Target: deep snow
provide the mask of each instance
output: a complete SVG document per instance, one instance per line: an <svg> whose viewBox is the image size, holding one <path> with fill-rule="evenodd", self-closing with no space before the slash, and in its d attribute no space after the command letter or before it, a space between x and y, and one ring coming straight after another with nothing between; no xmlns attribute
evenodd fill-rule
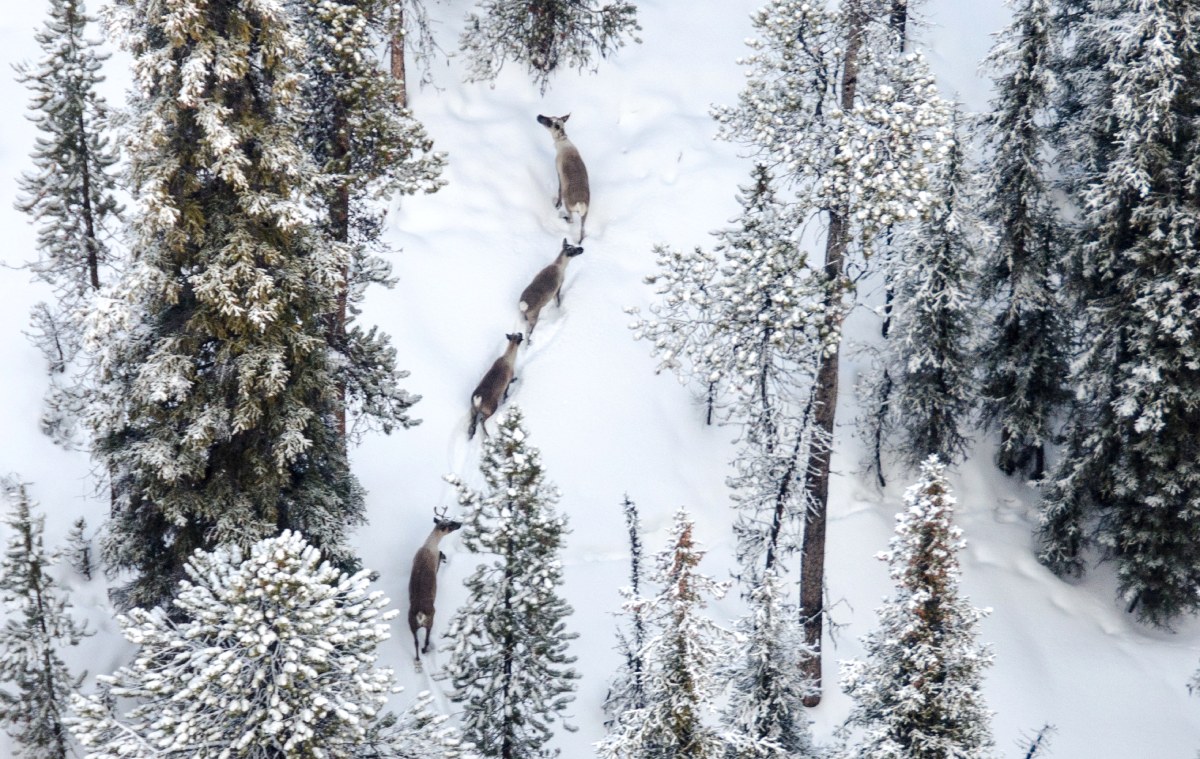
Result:
<svg viewBox="0 0 1200 759"><path fill-rule="evenodd" d="M557 738L566 758L585 757L604 732L599 707L616 659L613 616L627 572L627 546L619 501L626 492L642 507L648 553L660 550L674 508L685 504L697 518L697 534L710 551L702 569L723 578L731 567L731 513L724 483L733 430L703 426L702 410L671 376L655 376L646 345L632 341L623 307L649 305L653 244L712 245L709 235L737 212L734 194L750 168L733 145L715 142L709 104L734 102L743 77L737 64L758 0L699 3L641 0L642 44L623 48L595 74L560 74L542 98L518 67L509 66L494 86L461 83L459 62L435 66L436 87L412 92L413 108L450 159L447 187L435 195L393 201L389 225L399 286L369 293L364 320L389 330L411 375L404 386L425 397L413 410L424 422L413 430L367 437L353 454L356 473L368 490L370 524L356 535L366 565L381 572L380 586L403 610L409 561L429 530L434 507L454 500L441 475L454 472L477 484L479 439L466 441L468 394L520 322L515 300L530 278L556 254L568 229L553 210L553 146L534 115L572 113L567 130L588 164L594 196L584 253L569 266L562 309L547 307L530 347L521 349L512 399L525 410L531 443L541 449L547 476L563 493L559 508L570 520L565 563L581 689L571 711L580 730ZM1030 536L1036 492L999 474L989 462L991 441L981 439L976 455L953 475L966 539L963 588L974 604L994 609L981 628L997 659L985 682L1000 756L1019 757L1018 740L1048 721L1058 726L1051 755L1068 759L1184 759L1200 750L1200 705L1185 686L1200 662L1200 622L1186 621L1174 634L1141 627L1122 611L1103 565L1080 584L1063 583L1033 561ZM890 591L885 565L872 557L886 547L903 489L911 478L892 467L886 492L859 474L853 387L861 363L852 355L845 363L830 515L827 579L836 635L826 643L825 700L813 713L818 739L827 739L849 710L836 685L838 660L860 655L857 638L875 625L874 609ZM47 545L56 545L79 514L95 528L105 516L86 454L57 449L37 428L45 377L41 357L22 335L31 303L48 295L21 270L0 272L0 365L4 366L0 470L24 477L48 515ZM1000 0L929 0L917 36L949 95L978 110L987 102L987 83L975 70L1007 14ZM0 227L6 234L3 261L11 266L33 257L33 230L11 204L36 131L23 116L27 93L9 77L0 77L0 94L9 105L0 121ZM60 575L76 590L71 599L98 632L66 657L78 669L111 672L132 650L119 636L100 582ZM411 641L401 617L382 653L408 691L395 700L401 709L417 690L446 686L434 678L447 657L434 652L419 675L411 665ZM37 55L31 31L42 23L43 3L10 4L0 22L0 55L6 65ZM434 634L440 635L463 594L460 583L478 560L448 539ZM431 5L443 47L452 51L470 0ZM106 96L119 105L128 76L119 55L110 62ZM873 317L864 309L849 322L852 336L874 335ZM731 621L739 602L730 597L712 612ZM12 751L0 736L0 757Z"/></svg>

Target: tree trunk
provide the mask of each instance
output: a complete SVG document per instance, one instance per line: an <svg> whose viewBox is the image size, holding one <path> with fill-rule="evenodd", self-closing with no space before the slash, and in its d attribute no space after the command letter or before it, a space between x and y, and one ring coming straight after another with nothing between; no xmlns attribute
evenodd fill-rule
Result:
<svg viewBox="0 0 1200 759"><path fill-rule="evenodd" d="M92 206L90 169L84 118L81 110L77 125L79 130L80 156L83 166L81 178L81 194L82 198L81 213L85 226L86 264L92 289L99 290L101 286L99 275L99 267L98 254L99 246L96 237L94 210Z"/></svg>
<svg viewBox="0 0 1200 759"><path fill-rule="evenodd" d="M815 435L810 450L805 485L808 501L802 547L800 609L807 644L812 652L801 661L801 670L814 685L815 694L804 699L804 705L811 707L820 703L823 617L825 536L833 437L835 427L843 308L842 304L846 254L849 242L849 208L841 200L836 207L829 209L829 224L824 271L827 289L824 298L828 335L835 335L833 346L822 359L817 375L814 402ZM847 41L843 57L840 105L844 113L852 112L857 87L858 61L865 21L860 7L855 3L850 5Z"/></svg>
<svg viewBox="0 0 1200 759"><path fill-rule="evenodd" d="M404 12L402 5L397 3L395 24L389 46L391 75L398 83L396 104L400 107L407 107L407 92L405 58L405 45Z"/></svg>

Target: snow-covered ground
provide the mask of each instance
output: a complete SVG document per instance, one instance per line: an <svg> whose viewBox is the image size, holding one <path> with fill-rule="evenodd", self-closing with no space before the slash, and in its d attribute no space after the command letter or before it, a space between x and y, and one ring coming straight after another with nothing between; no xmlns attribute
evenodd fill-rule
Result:
<svg viewBox="0 0 1200 759"><path fill-rule="evenodd" d="M434 507L454 502L442 475L453 471L476 483L479 440L466 440L468 394L520 322L515 300L530 278L557 253L568 230L550 204L555 185L552 143L534 116L572 114L567 130L588 164L594 194L584 254L569 265L562 309L548 307L529 347L521 349L512 401L521 405L572 528L566 551L566 580L581 679L573 713L579 732L561 734L556 743L570 759L585 757L603 732L600 704L615 665L613 616L627 572L626 538L619 503L626 492L641 505L649 552L661 548L673 509L684 504L697 516L697 534L709 548L705 571L724 577L732 565L731 513L724 483L732 430L704 426L701 410L674 378L654 375L646 345L632 341L623 307L649 304L653 244L710 245L709 231L724 225L738 210L733 193L750 168L732 145L715 142L709 104L733 102L743 81L738 59L758 0L688 3L677 0L641 0L642 44L624 48L595 75L562 74L543 98L516 67L506 70L495 86L461 84L459 62L434 68L438 87L412 92L413 107L450 161L444 191L394 203L389 222L399 286L370 293L363 318L390 331L411 376L404 385L425 397L415 409L423 424L390 437L369 436L354 453L354 467L368 492L370 524L356 536L366 564L381 573L380 586L403 608L410 556L429 531ZM1049 721L1058 727L1052 755L1069 759L1185 759L1200 750L1200 704L1185 687L1200 662L1200 623L1187 621L1173 634L1140 627L1120 609L1107 568L1098 568L1081 584L1064 584L1033 561L1030 536L1036 493L1000 475L990 463L991 441L981 440L977 455L954 475L968 547L963 557L965 591L976 605L993 608L981 631L997 655L986 685L1000 755L1017 757L1019 739ZM853 437L855 361L845 363L830 515L827 582L836 631L826 650L826 699L813 713L819 739L827 739L850 707L837 688L837 660L860 655L857 638L875 625L874 609L890 590L884 564L872 557L886 546L907 476L894 469L885 492L858 474L858 441ZM43 361L22 335L31 303L48 296L19 269L0 272L0 363L4 392L0 410L0 471L20 474L48 514L47 544L60 542L73 519L84 514L94 527L105 518L85 454L58 450L37 428L44 379ZM1007 14L1001 0L929 0L917 36L950 94L976 110L987 102L987 84L975 70ZM4 234L3 262L13 266L33 256L33 231L11 204L36 131L22 115L27 93L9 77L0 77L0 96L9 104L0 121L0 226ZM67 655L73 667L109 672L130 654L110 615L102 582L66 577L76 605L98 633ZM420 675L411 666L411 641L401 618L383 656L409 691L396 699L399 708L418 690L445 688L435 677L447 657L434 652ZM42 22L42 3L9 3L0 22L0 59L6 64L36 56L31 31ZM453 538L442 544L450 558L441 578L435 634L443 632L475 560ZM452 50L469 0L430 4L443 46ZM127 76L118 57L110 63L109 101L119 105ZM850 322L852 334L873 335L871 316L861 312ZM730 598L712 612L727 621L736 616L739 602ZM0 757L11 752L0 737Z"/></svg>

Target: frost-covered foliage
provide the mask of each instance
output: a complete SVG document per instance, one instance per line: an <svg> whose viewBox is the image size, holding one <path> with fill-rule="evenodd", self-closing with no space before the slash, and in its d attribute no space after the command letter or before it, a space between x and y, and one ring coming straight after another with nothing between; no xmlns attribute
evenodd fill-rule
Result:
<svg viewBox="0 0 1200 759"><path fill-rule="evenodd" d="M710 722L712 703L720 686L717 672L728 653L731 635L702 614L709 599L721 599L729 587L697 571L703 555L693 539L693 525L686 510L677 510L668 547L657 556L655 574L649 579L660 590L654 597L631 597L625 606L626 613L640 613L649 631L643 652L646 706L618 713L607 737L597 745L599 756L608 759L717 759L725 756L726 740Z"/></svg>
<svg viewBox="0 0 1200 759"><path fill-rule="evenodd" d="M976 625L985 612L970 606L958 593L959 569L957 554L964 544L960 529L952 524L955 502L944 475L944 466L933 456L923 464L920 480L905 492L905 508L897 517L896 533L888 550L878 557L888 562L897 593L879 610L879 628L863 638L866 660L853 660L842 664L842 687L855 700L846 727L862 729L856 744L847 756L881 759L979 759L992 756L991 717L981 693L983 671L991 664L992 654L976 641Z"/></svg>
<svg viewBox="0 0 1200 759"><path fill-rule="evenodd" d="M94 568L93 553L91 539L86 535L87 527L86 520L82 516L73 523L71 530L68 532L66 548L62 552L70 566L87 580L91 580Z"/></svg>
<svg viewBox="0 0 1200 759"><path fill-rule="evenodd" d="M392 670L376 667L376 647L391 636L388 621L396 615L381 592L369 590L368 572L346 575L327 561L297 533L286 532L255 544L246 556L235 546L195 554L185 568L188 578L180 583L173 610L137 608L118 618L126 638L140 648L132 663L101 679L104 695L74 696L71 730L94 759L147 759L170 756L276 759L280 757L453 757L457 741L428 711L427 696L400 722L381 712L389 694L395 692ZM111 697L134 700L135 704L125 715L115 713Z"/></svg>
<svg viewBox="0 0 1200 759"><path fill-rule="evenodd" d="M1133 3L1098 0L1079 7L1071 25L1055 29L1063 51L1058 163L1068 177L1079 218L1068 261L1067 288L1084 337L1070 377L1077 397L1068 415L1066 452L1053 474L1043 503L1040 559L1058 573L1081 573L1084 547L1094 545L1115 562L1121 596L1142 620L1161 626L1200 608L1200 444L1195 432L1200 426L1200 196L1196 159L1200 146L1194 115L1200 111L1200 6L1174 0L1143 0Z"/></svg>
<svg viewBox="0 0 1200 759"><path fill-rule="evenodd" d="M812 443L812 385L821 351L822 287L798 242L794 210L778 199L770 171L760 163L754 168L751 186L742 188L737 226L715 233L720 241L714 251L685 254L661 246L656 248L659 272L646 278L659 297L647 319L632 308L634 337L651 342L661 370L671 368L683 382L706 392L710 415L719 406L727 421L743 426L742 446L735 464L737 473L731 482L738 507L739 558L748 582L796 549L804 512L803 471L796 462Z"/></svg>
<svg viewBox="0 0 1200 759"><path fill-rule="evenodd" d="M729 701L722 716L730 746L727 756L731 759L813 759L823 755L813 744L808 716L804 712L802 700L813 692L813 686L796 664L810 654L804 642L797 608L786 600L788 588L778 571L772 569L765 572L748 597L750 613L738 622L740 637L731 653L728 674L730 682Z"/></svg>
<svg viewBox="0 0 1200 759"><path fill-rule="evenodd" d="M671 369L684 382L707 394L728 409L728 415L739 422L774 398L781 404L804 395L803 390L811 382L813 353L818 350L814 323L818 288L804 252L797 243L795 211L778 198L770 170L760 163L754 169L750 184L738 194L742 209L733 227L716 233L719 243L711 253L698 249L689 254L660 246L655 248L658 272L645 278L659 297L647 319L635 309L628 309L636 318L630 325L635 338L652 343L652 355L660 361L657 370Z"/></svg>
<svg viewBox="0 0 1200 759"><path fill-rule="evenodd" d="M12 508L5 521L12 530L0 568L0 601L4 605L5 618L0 630L0 702L0 726L16 741L17 757L24 759L66 759L71 753L71 741L65 725L68 699L82 678L73 678L59 655L59 649L66 645L76 645L88 633L69 615L70 604L47 571L52 564L43 547L44 516L35 515L24 485L6 481L3 485L5 498Z"/></svg>
<svg viewBox="0 0 1200 759"><path fill-rule="evenodd" d="M606 58L629 41L639 42L635 5L625 0L480 0L476 10L468 15L465 29L460 37L460 46L469 61L468 81L494 81L507 60L522 64L544 95L551 75L561 68L595 71L598 67L597 58Z"/></svg>
<svg viewBox="0 0 1200 759"><path fill-rule="evenodd" d="M622 664L614 676L604 702L604 709L609 718L605 725L610 726L618 715L630 709L642 708L646 705L644 648L646 640L646 623L640 608L630 609L627 629L618 629L618 650L622 658ZM622 505L630 542L630 584L625 592L631 597L639 597L641 593L642 566L644 558L641 533L642 529L636 504L626 495Z"/></svg>
<svg viewBox="0 0 1200 759"><path fill-rule="evenodd" d="M377 426L387 431L417 423L407 413L417 398L400 389L395 380L408 375L395 369L395 351L385 334L353 324L366 287L374 282L391 286L390 266L380 255L389 252L381 237L384 210L378 200L396 195L439 190L446 156L432 151L432 141L410 111L397 105L397 89L402 86L378 65L376 50L389 35L395 3L384 0L300 0L299 12L308 46L304 100L304 134L309 151L320 172L315 197L323 231L349 260L338 295L336 312L329 316L329 342L340 358L338 379L344 402L362 427ZM345 409L338 423L345 433Z"/></svg>
<svg viewBox="0 0 1200 759"><path fill-rule="evenodd" d="M770 167L794 196L792 217L797 228L824 229L825 257L820 266L822 295L818 330L824 350L819 354L812 396L813 436L800 455L809 517L802 544L801 613L805 620L806 642L814 653L804 664L815 683L819 683L824 600L824 526L833 453L832 440L836 419L842 325L859 271L866 269L871 239L882 230L918 221L930 213L936 200L928 188L950 144L949 105L939 97L932 76L920 54L897 53L898 32L893 15L898 6L890 0L849 0L835 5L825 0L773 0L752 16L756 32L746 64L747 81L736 106L715 107L721 137L745 144L759 161ZM805 701L815 706L820 692Z"/></svg>
<svg viewBox="0 0 1200 759"><path fill-rule="evenodd" d="M32 91L31 116L41 133L31 155L35 170L19 177L21 195L15 206L37 222L37 259L27 265L37 279L53 287L54 303L39 303L33 308L31 337L48 361L51 378L42 428L60 442L70 442L83 402L84 378L76 360L81 347L83 313L93 293L107 280L114 263L110 245L111 225L121 210L114 197L115 179L110 170L118 158L106 135L109 115L105 101L95 91L103 77L99 71L107 56L98 51L99 43L85 37L91 21L81 0L50 0L46 25L34 35L42 52L39 61L17 65L18 79Z"/></svg>
<svg viewBox="0 0 1200 759"><path fill-rule="evenodd" d="M1040 480L1044 471L1044 445L1054 437L1052 418L1068 399L1064 381L1068 373L1069 325L1058 296L1063 223L1057 216L1046 175L1048 113L1055 86L1051 63L1055 53L1050 0L1020 0L1013 6L1013 19L989 55L987 65L996 72L996 97L981 127L986 149L982 168L986 183L984 214L996 237L986 251L980 286L981 294L992 301L995 314L979 349L982 374L980 390L983 419L1002 434L996 463L1007 475L1021 470Z"/></svg>
<svg viewBox="0 0 1200 759"><path fill-rule="evenodd" d="M752 16L758 38L750 41L752 52L745 60L748 79L737 105L714 108L724 138L748 145L797 193L798 204L807 213L833 208L847 208L852 224L867 237L892 224L921 218L932 210L934 199L927 190L950 139L948 106L937 94L933 77L921 55L895 53L895 32L890 25L891 0L856 0L835 6L821 0L773 0ZM839 78L846 50L855 46L857 75L851 108L840 107L844 83Z"/></svg>
<svg viewBox="0 0 1200 759"><path fill-rule="evenodd" d="M955 140L931 192L940 200L928 219L901 234L892 261L895 292L893 331L885 348L885 361L893 385L888 410L888 425L895 437L902 458L914 468L933 454L949 464L964 458L969 440L965 437L977 399L974 376L975 360L972 325L978 303L974 290L980 232L961 144Z"/></svg>
<svg viewBox="0 0 1200 759"><path fill-rule="evenodd" d="M528 444L520 408L511 405L497 432L485 441L480 468L487 490L476 492L454 477L447 478L458 489L460 502L468 510L461 542L472 552L494 556L465 581L469 598L452 618L446 636L454 641L453 657L447 669L456 690L452 698L463 705L463 733L483 756L504 759L533 759L558 755L546 745L552 737L552 722L564 719L567 706L572 700L578 673L570 666L576 659L567 654L568 643L578 635L566 632L565 620L573 610L559 594L564 576L560 557L567 520L555 512L558 490L545 481L539 451Z"/></svg>
<svg viewBox="0 0 1200 759"><path fill-rule="evenodd" d="M297 124L305 47L283 0L120 0L114 12L113 30L133 56L135 84L130 155L139 208L133 227L136 261L93 310L91 330L104 386L88 417L104 467L111 477L115 504L102 552L109 572L131 571L132 580L116 592L121 607L156 605L170 596L192 552L232 542L244 547L287 528L300 531L331 560L346 567L355 564L344 537L349 527L362 521L362 493L349 470L336 421L342 402L334 390L341 374L326 335L351 261L347 251L314 232L303 200L313 174Z"/></svg>

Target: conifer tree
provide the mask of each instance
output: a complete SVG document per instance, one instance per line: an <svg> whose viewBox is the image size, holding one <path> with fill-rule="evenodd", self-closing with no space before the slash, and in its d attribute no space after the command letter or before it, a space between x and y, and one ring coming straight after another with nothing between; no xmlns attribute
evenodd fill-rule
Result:
<svg viewBox="0 0 1200 759"><path fill-rule="evenodd" d="M955 501L944 475L944 465L933 456L922 465L920 480L905 493L905 508L897 517L896 533L888 551L879 556L888 562L896 593L879 611L880 626L863 639L867 659L845 662L842 668L843 688L855 701L846 725L863 730L851 756L915 759L980 759L991 756L990 714L981 695L983 670L991 663L992 655L976 642L976 624L985 612L974 608L958 595L959 566L957 556L963 545L960 529L952 524Z"/></svg>
<svg viewBox="0 0 1200 759"><path fill-rule="evenodd" d="M820 267L821 302L819 331L823 346L814 381L812 442L802 454L808 507L802 545L801 607L807 644L813 654L804 664L809 675L819 685L824 606L824 536L837 401L842 324L854 286L848 271L851 261L865 261L873 237L887 228L916 221L930 213L934 198L927 191L949 140L949 108L940 97L921 55L896 53L891 0L847 0L834 9L830 3L807 0L773 0L752 17L759 39L751 41L752 54L745 59L749 74L737 106L715 109L723 137L746 144L763 163L779 167L779 179L794 192L794 220L801 228L818 215L825 229L825 255ZM814 694L805 703L815 705L820 699Z"/></svg>
<svg viewBox="0 0 1200 759"><path fill-rule="evenodd" d="M400 722L383 711L389 693L395 692L392 670L376 667L376 647L391 636L388 621L396 615L380 592L370 592L367 571L350 576L336 569L297 533L288 532L256 543L247 555L234 546L193 555L174 602L181 621L162 608L136 609L118 618L126 638L140 647L131 664L99 679L109 695L137 702L126 714L115 713L109 700L98 695L74 697L72 731L94 759L120 759L172 756L237 759L396 757L410 759L458 756L457 739L427 713L427 696Z"/></svg>
<svg viewBox="0 0 1200 759"><path fill-rule="evenodd" d="M114 507L102 551L108 571L133 573L114 595L120 607L151 606L169 598L191 553L227 542L247 546L285 529L299 530L331 560L348 568L356 563L344 538L348 529L362 520L362 492L349 470L336 422L342 407L336 390L341 374L328 342L328 324L350 262L347 251L313 232L303 203L313 172L304 152L297 123L305 48L283 1L121 0L116 9L114 29L133 56L136 87L130 155L140 209L134 225L136 260L94 314L93 337L105 387L90 416L97 449L113 479Z"/></svg>
<svg viewBox="0 0 1200 759"><path fill-rule="evenodd" d="M554 72L564 68L595 71L598 67L597 58L607 58L630 39L639 43L635 4L626 0L610 0L601 4L602 0L480 0L476 10L468 15L465 29L460 38L460 46L469 61L468 81L494 81L507 61L523 65L543 95Z"/></svg>
<svg viewBox="0 0 1200 759"><path fill-rule="evenodd" d="M391 285L390 266L380 255L389 252L382 240L383 214L377 199L402 194L435 191L445 183L440 178L446 156L432 151L432 142L408 109L396 105L399 84L376 63L375 48L387 37L394 4L388 0L303 0L300 14L309 50L304 91L306 142L320 173L316 199L324 233L347 259L334 313L328 316L328 342L340 358L339 389L343 397L338 419L339 433L347 435L347 411L358 411L356 421L380 426L386 431L415 424L407 412L418 398L399 388L395 379L408 375L395 369L395 351L386 335L354 324L355 309L369 283Z"/></svg>
<svg viewBox="0 0 1200 759"><path fill-rule="evenodd" d="M85 518L80 517L74 523L67 537L67 546L64 552L70 566L87 580L91 580L94 566L91 540L86 534L87 526Z"/></svg>
<svg viewBox="0 0 1200 759"><path fill-rule="evenodd" d="M1055 27L1065 51L1059 69L1063 84L1055 139L1079 217L1068 260L1067 290L1084 336L1071 378L1076 400L1068 413L1065 453L1051 477L1042 508L1040 559L1059 573L1081 573L1085 549L1092 544L1115 563L1120 596L1143 621L1163 626L1200 608L1200 450L1195 432L1200 422L1200 310L1196 306L1200 267L1200 187L1195 180L1195 160L1200 144L1192 115L1200 111L1200 51L1193 42L1200 33L1200 7L1175 0L1148 0L1133 4L1098 2L1072 5L1078 13L1070 27Z"/></svg>
<svg viewBox="0 0 1200 759"><path fill-rule="evenodd" d="M979 387L984 421L1000 430L1001 440L996 463L1008 475L1021 469L1040 481L1045 470L1045 443L1053 437L1052 417L1068 400L1064 380L1068 372L1069 330L1057 292L1062 251L1061 228L1045 177L1048 140L1046 121L1055 85L1051 67L1055 53L1050 0L1022 0L1013 7L1013 20L1000 36L986 62L995 72L996 97L982 127L986 150L983 168L986 184L984 216L995 231L995 240L987 251L981 279L981 295L993 301L996 314L979 349L983 377Z"/></svg>
<svg viewBox="0 0 1200 759"><path fill-rule="evenodd" d="M86 37L91 19L82 0L50 0L47 22L35 35L42 54L36 65L25 63L17 65L18 79L32 91L31 117L41 133L32 153L34 172L23 174L18 181L22 193L15 206L37 222L37 259L28 265L36 278L52 287L55 301L34 306L31 337L47 359L52 377L42 428L60 442L70 442L82 403L81 367L73 365L81 347L83 313L92 294L105 284L114 263L108 239L111 225L121 210L114 196L116 181L111 170L118 158L106 135L109 117L106 103L95 89L103 80L100 70L107 56L100 52L99 43Z"/></svg>
<svg viewBox="0 0 1200 759"><path fill-rule="evenodd" d="M717 233L721 242L711 255L698 250L692 257L659 249L660 274L647 278L663 299L651 308L654 318L634 322L635 337L651 341L662 368L673 368L683 381L707 383L710 408L719 402L732 422L742 425L742 438L730 483L738 513L735 529L738 540L739 581L754 610L743 625L756 642L751 653L727 674L742 690L725 719L734 736L736 756L770 756L807 747L807 723L801 715L799 698L815 693L796 669L798 658L767 663L760 658L764 652L810 657L811 652L791 638L796 620L785 621L774 616L786 606L778 596L780 579L798 548L807 502L804 486L803 454L814 444L814 377L825 346L818 331L822 320L822 290L797 241L792 209L778 199L771 172L761 163L754 167L752 184L741 193L742 212L734 228Z"/></svg>
<svg viewBox="0 0 1200 759"><path fill-rule="evenodd" d="M618 631L618 648L623 660L621 667L613 679L604 702L604 709L609 718L605 725L611 726L616 717L627 710L641 708L646 705L644 648L646 641L646 622L639 608L630 609L628 629ZM630 586L624 591L628 597L636 598L641 595L643 554L640 519L636 504L626 495L622 504L630 542Z"/></svg>
<svg viewBox="0 0 1200 759"><path fill-rule="evenodd" d="M717 672L727 652L729 634L702 614L709 599L722 598L729 586L698 572L698 565L704 554L694 542L693 524L686 510L677 510L667 548L658 555L652 582L660 589L655 597L632 598L626 605L627 614L638 609L650 630L644 650L646 706L619 712L607 737L597 745L599 756L605 759L716 759L725 756L726 742L708 720L719 684Z"/></svg>
<svg viewBox="0 0 1200 759"><path fill-rule="evenodd" d="M73 677L59 655L61 646L76 645L87 634L83 626L71 617L67 598L47 572L52 564L43 547L44 516L35 515L24 485L4 481L4 496L12 508L5 521L12 530L0 568L0 600L7 611L0 632L0 687L0 726L17 742L17 757L24 759L65 759L71 755L70 737L66 728L68 698L81 681Z"/></svg>
<svg viewBox="0 0 1200 759"><path fill-rule="evenodd" d="M961 142L954 140L931 192L939 198L931 217L904 234L897 247L896 260L900 265L895 274L895 323L884 353L893 385L889 405L890 425L903 458L913 468L934 454L946 463L956 463L965 456L968 443L966 432L976 402L972 321L976 302L974 288L979 232Z"/></svg>
<svg viewBox="0 0 1200 759"><path fill-rule="evenodd" d="M820 285L796 239L796 220L790 208L778 198L774 180L765 164L754 167L751 185L741 189L742 210L735 227L717 233L720 242L712 253L699 250L689 255L658 247L659 272L647 278L661 298L645 319L633 308L635 337L653 343L652 355L660 359L659 371L670 367L683 382L705 388L710 413L719 405L728 421L742 426L743 434L731 484L739 513L737 525L739 560L747 587L753 587L761 574L796 552L805 508L803 453L814 443L813 382L823 345L818 329L823 320Z"/></svg>
<svg viewBox="0 0 1200 759"><path fill-rule="evenodd" d="M795 606L785 600L787 591L778 567L764 572L758 584L748 594L750 613L738 623L741 637L731 652L734 661L727 665L731 696L722 717L731 746L726 756L730 759L814 759L821 755L811 739L810 721L801 704L814 688L796 664L808 655Z"/></svg>
<svg viewBox="0 0 1200 759"><path fill-rule="evenodd" d="M553 509L559 498L556 488L545 481L539 451L528 444L520 408L511 405L497 432L485 441L480 468L487 490L477 493L455 478L447 478L458 490L461 504L469 510L461 540L471 551L494 556L467 579L468 599L451 620L447 634L455 643L448 671L455 687L454 700L464 705L463 734L483 756L501 759L532 759L557 755L547 745L552 737L552 722L565 719L565 709L572 699L578 674L570 666L576 659L567 653L568 642L578 635L566 632L566 619L573 611L560 594L562 579L561 549L567 521Z"/></svg>

